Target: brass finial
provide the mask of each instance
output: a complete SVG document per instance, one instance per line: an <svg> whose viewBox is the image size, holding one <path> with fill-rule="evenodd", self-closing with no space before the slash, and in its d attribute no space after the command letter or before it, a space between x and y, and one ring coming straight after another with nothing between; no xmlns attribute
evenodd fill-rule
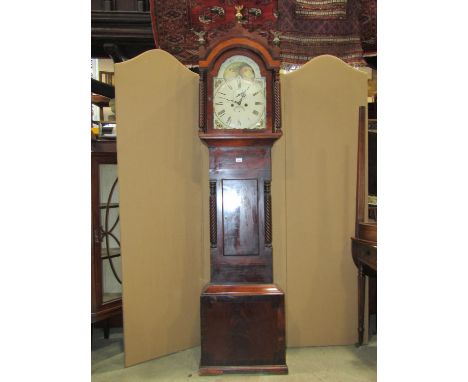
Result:
<svg viewBox="0 0 468 382"><path fill-rule="evenodd" d="M243 18L243 16L241 12L243 10L244 6L242 5L235 5L236 12L235 16L238 23L241 23Z"/></svg>
<svg viewBox="0 0 468 382"><path fill-rule="evenodd" d="M280 39L281 35L282 34L278 31L274 31L272 30L269 32L273 35L273 39L272 41L275 46L279 46L281 41Z"/></svg>
<svg viewBox="0 0 468 382"><path fill-rule="evenodd" d="M206 42L205 37L206 32L204 31L197 31L193 30L193 33L198 37L198 41L199 45L205 45Z"/></svg>

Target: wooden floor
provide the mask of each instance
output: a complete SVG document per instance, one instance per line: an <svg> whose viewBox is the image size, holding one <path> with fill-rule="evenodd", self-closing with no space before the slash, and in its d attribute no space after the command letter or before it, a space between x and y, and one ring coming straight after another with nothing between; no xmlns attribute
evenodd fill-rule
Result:
<svg viewBox="0 0 468 382"><path fill-rule="evenodd" d="M358 348L351 346L343 346L292 348L287 349L287 363L289 367L289 375L230 375L211 377L200 377L197 372L200 355L200 347L193 348L150 361L128 368L124 368L123 338L121 329L112 329L109 340L103 339L102 330L94 329L92 345L92 382L121 382L154 381L179 381L204 380L209 382L234 381L282 381L286 380L316 382L359 382L376 381L377 359L377 346L376 335L372 338L369 344Z"/></svg>

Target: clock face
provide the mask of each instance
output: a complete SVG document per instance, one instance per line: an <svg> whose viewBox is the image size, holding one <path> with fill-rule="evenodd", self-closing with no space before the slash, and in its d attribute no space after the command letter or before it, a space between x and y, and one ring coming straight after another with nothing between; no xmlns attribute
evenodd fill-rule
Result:
<svg viewBox="0 0 468 382"><path fill-rule="evenodd" d="M248 57L239 55L235 55L224 61L219 70L217 76L213 80L213 107L214 129L265 129L266 107L265 77L261 76L260 70L256 62Z"/></svg>

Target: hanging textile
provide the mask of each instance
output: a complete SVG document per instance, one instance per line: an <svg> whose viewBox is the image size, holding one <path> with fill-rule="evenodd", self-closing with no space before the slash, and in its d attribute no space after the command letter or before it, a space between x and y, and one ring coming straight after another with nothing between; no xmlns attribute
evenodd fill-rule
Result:
<svg viewBox="0 0 468 382"><path fill-rule="evenodd" d="M246 29L253 30L272 40L275 33L279 33L281 54L283 69L301 65L314 57L325 54L333 55L354 66L364 65L363 54L363 46L368 50L376 47L376 0L206 0L151 0L151 15L156 45L172 54L184 64L190 66L198 64L198 49L201 41L208 41L221 36L236 24L236 6L242 5L242 22ZM365 32L362 38L361 28Z"/></svg>

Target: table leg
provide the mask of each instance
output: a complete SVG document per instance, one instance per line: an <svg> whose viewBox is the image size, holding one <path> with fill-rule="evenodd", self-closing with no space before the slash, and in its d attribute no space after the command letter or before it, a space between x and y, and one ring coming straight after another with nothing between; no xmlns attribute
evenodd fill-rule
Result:
<svg viewBox="0 0 468 382"><path fill-rule="evenodd" d="M360 262L358 272L358 344L356 345L360 346L363 344L364 324L364 315L365 293L365 278L363 266Z"/></svg>
<svg viewBox="0 0 468 382"><path fill-rule="evenodd" d="M109 328L110 330L109 323L109 319L105 319L107 320L104 320L104 328L103 326L104 333L104 337L105 339L109 339Z"/></svg>

